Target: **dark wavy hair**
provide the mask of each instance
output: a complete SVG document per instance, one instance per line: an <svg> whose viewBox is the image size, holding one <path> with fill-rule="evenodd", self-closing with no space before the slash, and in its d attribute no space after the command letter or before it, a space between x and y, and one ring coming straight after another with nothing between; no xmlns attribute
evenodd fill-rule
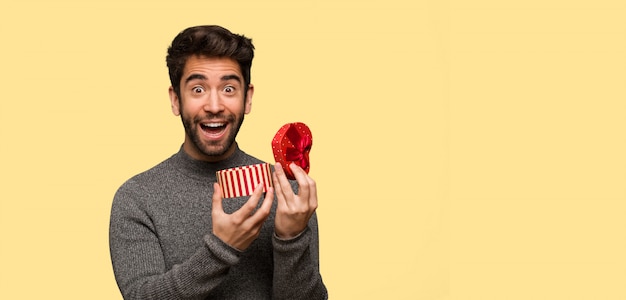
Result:
<svg viewBox="0 0 626 300"><path fill-rule="evenodd" d="M239 34L234 34L227 29L216 25L202 25L188 28L179 33L174 39L167 52L166 62L169 72L170 81L173 88L180 99L180 82L185 65L189 57L196 55L210 57L220 57L231 58L237 62L244 78L244 94L247 94L248 86L250 83L250 73L252 62L254 55L254 47L251 39Z"/></svg>

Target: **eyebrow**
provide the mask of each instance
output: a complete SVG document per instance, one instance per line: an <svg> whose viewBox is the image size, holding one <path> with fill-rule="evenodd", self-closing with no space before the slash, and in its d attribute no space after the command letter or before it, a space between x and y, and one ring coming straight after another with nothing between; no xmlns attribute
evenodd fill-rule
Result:
<svg viewBox="0 0 626 300"><path fill-rule="evenodd" d="M201 74L197 74L196 73L192 74L186 78L185 83L187 83L193 80L201 80L206 81L207 79L207 77Z"/></svg>
<svg viewBox="0 0 626 300"><path fill-rule="evenodd" d="M208 78L202 74L194 73L192 74L186 78L185 83L187 83L193 80L199 80L206 81ZM240 83L242 82L241 77L235 74L230 74L232 75L225 75L220 78L221 80L222 81L235 80Z"/></svg>
<svg viewBox="0 0 626 300"><path fill-rule="evenodd" d="M221 77L221 79L222 81L235 80L239 82L240 83L242 82L241 78L237 75L233 74L229 75L225 75Z"/></svg>

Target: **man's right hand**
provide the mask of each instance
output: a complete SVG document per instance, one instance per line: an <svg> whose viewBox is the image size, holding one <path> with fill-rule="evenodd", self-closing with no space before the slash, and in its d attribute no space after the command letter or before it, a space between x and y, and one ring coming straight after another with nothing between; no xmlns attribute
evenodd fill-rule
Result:
<svg viewBox="0 0 626 300"><path fill-rule="evenodd" d="M212 202L212 222L213 226L212 230L213 234L232 247L241 251L247 249L252 242L258 237L263 224L268 217L270 213L274 192L272 186L267 190L265 198L261 206L255 211L263 192L263 185L259 184L247 202L238 210L231 214L224 212L222 204L223 198L222 192L218 183L214 183L214 190Z"/></svg>

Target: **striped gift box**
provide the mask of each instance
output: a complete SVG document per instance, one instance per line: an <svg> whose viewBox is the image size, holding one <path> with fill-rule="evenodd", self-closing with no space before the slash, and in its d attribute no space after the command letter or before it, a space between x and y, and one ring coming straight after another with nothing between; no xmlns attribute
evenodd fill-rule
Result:
<svg viewBox="0 0 626 300"><path fill-rule="evenodd" d="M250 196L253 192L255 187L262 182L264 185L263 192L266 192L268 188L272 186L270 163L263 163L262 164L248 165L217 171L216 174L218 182L222 190L223 197L226 198Z"/></svg>

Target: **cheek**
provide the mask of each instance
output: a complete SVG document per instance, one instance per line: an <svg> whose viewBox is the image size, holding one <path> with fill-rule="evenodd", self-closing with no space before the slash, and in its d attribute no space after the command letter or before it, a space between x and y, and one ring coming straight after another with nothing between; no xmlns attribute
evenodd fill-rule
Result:
<svg viewBox="0 0 626 300"><path fill-rule="evenodd" d="M227 113L237 115L245 114L247 109L246 108L247 105L243 104L241 100L237 101L234 101L226 103L224 103L224 107L225 113Z"/></svg>
<svg viewBox="0 0 626 300"><path fill-rule="evenodd" d="M202 109L202 105L198 105L198 102L190 101L184 101L186 102L181 102L179 107L180 113L186 115L186 116L195 115L198 111Z"/></svg>

